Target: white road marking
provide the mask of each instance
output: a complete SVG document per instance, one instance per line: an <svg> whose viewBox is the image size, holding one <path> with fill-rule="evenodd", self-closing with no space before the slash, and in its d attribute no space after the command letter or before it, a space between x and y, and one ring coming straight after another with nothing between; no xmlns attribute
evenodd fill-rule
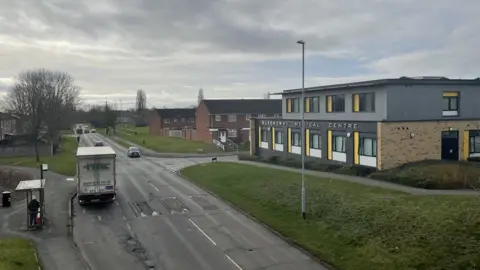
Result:
<svg viewBox="0 0 480 270"><path fill-rule="evenodd" d="M84 215L86 213L86 209L84 208L82 212L83 212Z"/></svg>
<svg viewBox="0 0 480 270"><path fill-rule="evenodd" d="M120 206L118 201L115 201L115 204L118 206Z"/></svg>
<svg viewBox="0 0 480 270"><path fill-rule="evenodd" d="M156 191L160 191L159 190L156 186L151 183L150 184Z"/></svg>
<svg viewBox="0 0 480 270"><path fill-rule="evenodd" d="M213 245L217 245L216 244L202 229L190 219L189 218L189 222L193 223L191 224L193 225L209 240Z"/></svg>
<svg viewBox="0 0 480 270"><path fill-rule="evenodd" d="M155 210L152 214L152 216L158 216L158 214Z"/></svg>
<svg viewBox="0 0 480 270"><path fill-rule="evenodd" d="M66 178L66 181L75 181L75 179L73 178Z"/></svg>
<svg viewBox="0 0 480 270"><path fill-rule="evenodd" d="M146 216L142 211L141 213L141 217L146 217Z"/></svg>
<svg viewBox="0 0 480 270"><path fill-rule="evenodd" d="M226 258L234 265L240 270L244 270L232 259L231 259L229 255L225 254Z"/></svg>
<svg viewBox="0 0 480 270"><path fill-rule="evenodd" d="M123 218L126 222L126 216L124 214Z"/></svg>
<svg viewBox="0 0 480 270"><path fill-rule="evenodd" d="M100 215L97 216L99 221L103 220L102 219Z"/></svg>

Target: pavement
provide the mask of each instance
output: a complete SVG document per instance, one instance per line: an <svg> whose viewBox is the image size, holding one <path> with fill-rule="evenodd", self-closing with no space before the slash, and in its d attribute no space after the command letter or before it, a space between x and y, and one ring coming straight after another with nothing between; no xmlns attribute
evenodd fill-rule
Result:
<svg viewBox="0 0 480 270"><path fill-rule="evenodd" d="M215 197L166 168L158 165L169 161L150 156L133 159L126 158L126 149L110 139L97 134L83 134L82 144L92 146L94 141L102 140L117 152L117 199L113 204L87 207L74 204L74 240L91 269L203 269L207 270L272 269L328 269L318 262L295 248L267 229ZM190 158L182 161L184 165L211 160L207 158L202 159Z"/></svg>
<svg viewBox="0 0 480 270"><path fill-rule="evenodd" d="M1 224L0 235L27 238L35 242L40 260L45 269L51 270L78 269L86 269L86 266L77 251L68 235L68 201L76 188L75 182L66 181L66 177L55 173L46 171L43 176L46 180L45 187L45 203L46 207L45 224L43 230L27 231L26 199L22 199L24 193L19 194L15 193L12 195L18 197L12 203L12 207L8 208L0 207L0 220ZM8 166L1 166L4 167L13 168L27 172L39 178L39 169L31 168Z"/></svg>

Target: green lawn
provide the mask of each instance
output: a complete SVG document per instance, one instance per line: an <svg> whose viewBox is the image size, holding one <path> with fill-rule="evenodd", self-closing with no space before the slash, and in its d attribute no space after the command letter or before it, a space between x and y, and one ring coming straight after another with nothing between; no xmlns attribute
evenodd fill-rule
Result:
<svg viewBox="0 0 480 270"><path fill-rule="evenodd" d="M37 270L38 268L34 253L35 253L35 249L33 245L31 245L29 241L24 239L10 238L0 238L0 270Z"/></svg>
<svg viewBox="0 0 480 270"><path fill-rule="evenodd" d="M301 195L301 175L296 173L234 163L209 163L186 168L181 172L187 177L241 208L335 267L342 270L407 269L474 269L480 265L480 197L462 196L416 196L348 182L306 176L307 204L307 221L301 219L300 199Z"/></svg>
<svg viewBox="0 0 480 270"><path fill-rule="evenodd" d="M38 164L34 156L8 157L4 157L0 158L0 164L5 165L11 165L31 167L39 167L43 163L47 163L49 166L49 170L56 172L63 175L72 176L76 174L75 163L76 165L76 159L77 143L75 137L64 136L62 139L61 148L61 152L53 156L41 156L40 159L41 160Z"/></svg>
<svg viewBox="0 0 480 270"><path fill-rule="evenodd" d="M198 149L203 149L205 153L220 152L221 150L213 145L202 142L186 140L181 138L171 137L157 136L153 136L149 134L148 127L136 127L138 128L121 129L117 129L116 136L123 139L131 142L138 145L157 152L166 153L196 153ZM136 130L137 134L134 134Z"/></svg>

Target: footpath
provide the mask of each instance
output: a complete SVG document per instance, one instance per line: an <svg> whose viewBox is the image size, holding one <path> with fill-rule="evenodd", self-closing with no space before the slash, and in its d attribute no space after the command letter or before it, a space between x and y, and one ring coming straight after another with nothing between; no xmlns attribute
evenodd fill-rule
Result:
<svg viewBox="0 0 480 270"><path fill-rule="evenodd" d="M52 172L44 172L44 178L46 179L45 188L45 203L46 207L45 224L43 230L31 231L27 231L26 208L26 199L21 199L25 194L13 194L19 198L13 201L11 207L7 208L0 208L0 220L1 224L0 237L16 237L29 239L35 243L38 256L43 269L52 270L59 270L70 269L74 270L87 268L68 234L69 230L68 223L68 202L75 189L75 181L66 181L66 177ZM2 166L2 168L10 168L24 171L34 175L37 179L39 176L38 169L32 168L9 166Z"/></svg>
<svg viewBox="0 0 480 270"><path fill-rule="evenodd" d="M419 188L411 187L364 177L354 176L325 172L309 170L305 170L305 174L308 175L318 177L351 182L365 185L398 191L413 195L475 195L479 196L480 194L478 191L470 190L430 190ZM202 160L201 157L222 156L220 155L194 154L190 155L178 153L166 154L157 152L147 149L143 149L149 156L162 158L197 158L194 163L190 162L175 162L174 160L170 159L162 161L156 163L174 172L177 172L186 167L202 163L212 162L208 157ZM239 160L233 157L225 160L219 159L219 161L235 162L249 165L287 171L301 173L301 169L253 161ZM218 153L221 154L225 154L223 156L237 156L244 153L231 152L229 153ZM136 145L123 139L116 138L130 144Z"/></svg>

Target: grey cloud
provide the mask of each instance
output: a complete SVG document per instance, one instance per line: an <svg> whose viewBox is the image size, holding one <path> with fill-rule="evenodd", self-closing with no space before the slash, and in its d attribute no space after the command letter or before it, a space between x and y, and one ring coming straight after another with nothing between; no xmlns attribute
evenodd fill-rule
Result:
<svg viewBox="0 0 480 270"><path fill-rule="evenodd" d="M212 97L229 96L261 96L264 91L277 91L298 84L298 74L275 76L275 70L263 71L254 63L277 59L299 59L299 47L295 41L306 38L308 56L320 55L331 58L353 57L367 61L365 68L379 75L399 74L408 72L425 73L436 71L464 75L479 72L475 59L479 56L477 49L480 43L476 30L480 26L476 14L480 8L480 0L464 0L461 5L455 5L447 0L432 0L418 1L408 0L386 1L374 0L356 1L338 0L334 1L320 0L285 1L277 0L177 0L173 1L133 0L71 1L67 0L43 1L16 1L0 0L0 77L10 77L25 69L41 67L67 71L75 77L86 95L94 94L105 95L117 93L127 99L130 92L140 88L146 89L153 102L179 104L182 99L195 97L198 88L203 87ZM313 83L340 79L335 77L309 80ZM58 40L69 44L54 44ZM103 98L91 96L92 101ZM363 76L353 76L348 74L349 79Z"/></svg>

